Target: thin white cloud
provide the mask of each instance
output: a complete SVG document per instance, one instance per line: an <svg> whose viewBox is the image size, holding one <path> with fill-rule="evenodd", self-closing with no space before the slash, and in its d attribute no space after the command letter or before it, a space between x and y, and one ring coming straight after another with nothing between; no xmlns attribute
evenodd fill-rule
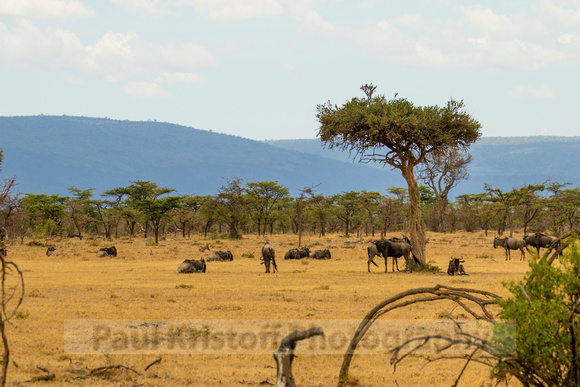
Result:
<svg viewBox="0 0 580 387"><path fill-rule="evenodd" d="M133 11L144 11L152 15L159 16L167 14L168 12L165 8L162 1L158 0L111 0L113 4L121 8L124 8Z"/></svg>
<svg viewBox="0 0 580 387"><path fill-rule="evenodd" d="M541 17L549 19L555 22L559 25L576 28L580 25L580 5L577 0L539 0L535 6L536 11Z"/></svg>
<svg viewBox="0 0 580 387"><path fill-rule="evenodd" d="M543 99L550 99L554 98L554 93L548 85L543 85L539 87L531 87L521 86L512 88L508 90L508 95L513 98L520 99L524 98Z"/></svg>
<svg viewBox="0 0 580 387"><path fill-rule="evenodd" d="M150 98L165 97L169 95L169 93L167 90L163 89L161 85L157 83L137 82L132 82L127 84L124 88L124 92L129 95L144 98Z"/></svg>
<svg viewBox="0 0 580 387"><path fill-rule="evenodd" d="M285 0L285 5L290 12L299 23L314 31L323 31L330 32L334 31L334 27L320 16L316 9L314 2L311 0Z"/></svg>
<svg viewBox="0 0 580 387"><path fill-rule="evenodd" d="M284 11L283 7L275 0L195 0L194 4L196 13L210 20L223 21L231 21L260 18L277 16Z"/></svg>
<svg viewBox="0 0 580 387"><path fill-rule="evenodd" d="M83 67L84 48L80 40L74 33L61 29L51 28L41 31L30 20L21 20L12 30L0 22L0 60L11 66L36 71L67 71Z"/></svg>
<svg viewBox="0 0 580 387"><path fill-rule="evenodd" d="M420 14L402 15L389 19L383 19L358 30L342 29L342 35L367 51L373 56L377 56L388 62L406 66L431 68L493 70L507 68L534 70L556 63L580 63L579 51L563 45L563 41L571 42L570 37L563 37L558 41L544 38L551 33L545 23L522 12L512 15L500 14L482 6L477 5L469 7L458 6L455 10L461 18L451 19L442 18L428 19Z"/></svg>
<svg viewBox="0 0 580 387"><path fill-rule="evenodd" d="M159 77L157 79L157 83L196 83L201 82L202 78L200 74L193 72L176 72L172 73L164 73Z"/></svg>
<svg viewBox="0 0 580 387"><path fill-rule="evenodd" d="M0 16L38 18L48 18L67 19L88 17L96 15L94 11L85 7L81 1L77 0L0 0Z"/></svg>
<svg viewBox="0 0 580 387"><path fill-rule="evenodd" d="M164 96L166 92L159 84L163 83L187 83L200 82L202 78L199 72L213 66L215 61L211 53L202 46L190 43L175 45L165 45L143 41L137 34L108 32L103 35L92 45L84 45L76 34L70 31L54 28L39 29L31 20L20 20L12 29L0 22L0 61L12 67L37 72L50 72L61 73L66 80L73 79L79 80L83 75L95 74L108 82L132 82L125 89L128 94L135 95L140 94L137 90L142 89L145 96ZM142 80L156 79L156 83L147 83Z"/></svg>

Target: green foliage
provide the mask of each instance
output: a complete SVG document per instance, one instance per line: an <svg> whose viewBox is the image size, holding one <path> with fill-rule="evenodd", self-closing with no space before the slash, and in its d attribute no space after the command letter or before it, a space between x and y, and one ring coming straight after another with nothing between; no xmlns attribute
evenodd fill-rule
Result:
<svg viewBox="0 0 580 387"><path fill-rule="evenodd" d="M573 356L574 348L580 348L580 324L575 314L580 303L580 252L577 246L572 246L569 252L560 258L560 266L550 265L544 260L529 262L530 270L524 279L517 284L512 282L507 286L513 297L498 303L502 308L500 316L503 321L511 321L517 323L516 347L515 354L499 355L500 361L494 372L495 377L502 379L509 375L514 375L523 385L532 385L573 386L578 384L574 381L574 374L578 367L578 360L574 361ZM498 324L494 333L495 344L500 352L505 349L505 343L499 340L506 337L506 324Z"/></svg>

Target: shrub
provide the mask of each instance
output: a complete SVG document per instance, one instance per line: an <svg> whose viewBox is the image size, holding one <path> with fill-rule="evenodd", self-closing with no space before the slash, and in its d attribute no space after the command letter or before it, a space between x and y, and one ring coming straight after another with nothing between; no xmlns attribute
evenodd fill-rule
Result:
<svg viewBox="0 0 580 387"><path fill-rule="evenodd" d="M512 374L524 385L576 386L580 378L578 353L580 346L580 320L576 315L580 310L580 252L577 246L572 246L569 251L560 258L560 266L549 265L545 260L529 261L530 270L524 279L518 283L504 284L512 294L511 298L498 302L501 307L500 317L505 321L515 321L517 325L516 346L515 354L500 356L500 361L494 371L494 376L501 380ZM505 331L504 324L497 324L494 337L500 337ZM502 343L496 343L500 349Z"/></svg>

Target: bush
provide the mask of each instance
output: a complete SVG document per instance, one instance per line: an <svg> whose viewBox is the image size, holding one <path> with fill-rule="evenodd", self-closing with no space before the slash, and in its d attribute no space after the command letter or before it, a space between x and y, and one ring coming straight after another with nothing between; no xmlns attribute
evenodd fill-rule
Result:
<svg viewBox="0 0 580 387"><path fill-rule="evenodd" d="M524 279L518 283L505 284L513 296L507 300L498 302L501 307L500 318L504 321L515 321L517 329L515 354L499 355L500 361L494 371L494 376L501 380L512 374L524 385L576 386L580 376L578 371L580 362L577 355L580 348L580 321L576 314L580 309L580 252L576 246L572 246L569 252L560 258L560 265L556 266L550 265L544 260L529 262L530 270ZM494 339L505 332L504 324L498 324L494 333ZM496 343L501 350L502 343Z"/></svg>

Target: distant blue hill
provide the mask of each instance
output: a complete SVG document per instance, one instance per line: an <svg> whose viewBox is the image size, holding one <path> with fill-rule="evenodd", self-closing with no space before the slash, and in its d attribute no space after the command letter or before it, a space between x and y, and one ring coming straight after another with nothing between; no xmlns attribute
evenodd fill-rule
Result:
<svg viewBox="0 0 580 387"><path fill-rule="evenodd" d="M463 181L455 188L451 192L454 197L458 195L483 192L486 183L493 187L508 191L514 188L532 184L540 184L549 181L563 183L571 183L570 188L580 187L580 165L577 161L580 153L580 137L530 136L532 137L483 137L471 146L469 150L473 158L468 169L470 177L468 181ZM326 149L317 138L303 140L286 140L268 141L268 143L289 150L294 150L352 163L352 159L348 153ZM378 164L364 164L372 168L385 169ZM399 186L407 187L403 180ZM398 175L398 170L390 172Z"/></svg>
<svg viewBox="0 0 580 387"><path fill-rule="evenodd" d="M97 118L62 116L27 116L23 117L0 117L0 147L4 152L1 176L6 177L15 175L19 183L18 190L25 193L68 194L67 187L74 186L83 189L94 188L97 195L108 189L129 185L130 181L147 180L175 189L181 194L215 195L228 178L240 178L245 182L276 181L290 189L291 196L297 196L298 190L316 185L316 192L327 195L354 190L378 191L386 195L388 187L407 187L399 171L370 164L353 163L346 153L326 150L318 139L261 142L168 123L123 121ZM482 192L485 183L506 190L526 184L541 183L548 179L562 183L569 182L575 187L580 186L580 165L576 162L580 144L580 137L540 137L483 138L471 147L473 159L469 169L471 177L452 191L453 195Z"/></svg>
<svg viewBox="0 0 580 387"><path fill-rule="evenodd" d="M0 147L4 152L2 176L16 176L19 183L18 190L25 193L68 194L67 188L73 186L83 189L94 188L97 195L108 189L129 185L130 181L147 180L175 189L181 194L213 195L231 178L241 178L244 182L275 181L289 188L291 196L296 196L299 189L315 186L316 192L327 195L352 190L368 190L384 192L391 185L400 185L404 182L399 176L390 181L388 173L377 169L339 161L312 154L306 154L280 148L261 142L168 123L124 121L96 118L61 116L28 116L24 117L0 117Z"/></svg>

